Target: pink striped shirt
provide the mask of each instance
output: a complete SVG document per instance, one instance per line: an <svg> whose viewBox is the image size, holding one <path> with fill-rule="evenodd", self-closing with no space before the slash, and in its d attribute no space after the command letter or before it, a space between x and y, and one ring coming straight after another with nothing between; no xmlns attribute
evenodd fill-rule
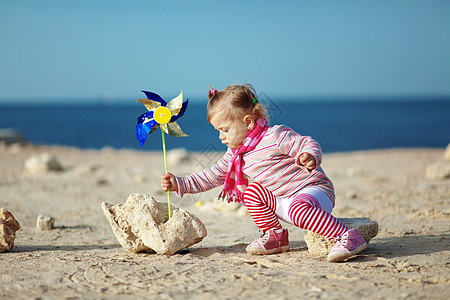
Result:
<svg viewBox="0 0 450 300"><path fill-rule="evenodd" d="M243 172L251 180L256 181L271 191L277 196L283 198L296 196L303 188L313 186L317 187L327 193L334 203L334 189L331 181L320 166L322 159L322 155L320 146L315 140L308 136L303 136L297 133L288 127L283 125L276 125L270 128L254 150L243 154L244 165ZM233 155L230 148L224 155L215 165L200 172L184 177L177 177L178 187L179 185L178 193L181 197L186 193L197 193L212 189L224 183L228 163ZM317 169L310 171L299 164L299 156L303 153L309 153L315 158Z"/></svg>

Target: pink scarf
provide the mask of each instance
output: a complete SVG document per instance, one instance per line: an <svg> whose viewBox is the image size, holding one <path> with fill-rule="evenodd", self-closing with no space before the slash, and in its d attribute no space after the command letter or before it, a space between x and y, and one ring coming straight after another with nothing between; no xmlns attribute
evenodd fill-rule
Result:
<svg viewBox="0 0 450 300"><path fill-rule="evenodd" d="M236 149L232 149L233 156L230 160L228 164L223 190L219 195L219 199L223 200L226 196L229 201L242 202L243 194L248 185L248 179L244 175L243 171L244 163L242 156L242 154L246 153L255 149L256 146L261 140L267 131L269 126L266 120L262 118L257 120L254 128L248 132L241 145Z"/></svg>

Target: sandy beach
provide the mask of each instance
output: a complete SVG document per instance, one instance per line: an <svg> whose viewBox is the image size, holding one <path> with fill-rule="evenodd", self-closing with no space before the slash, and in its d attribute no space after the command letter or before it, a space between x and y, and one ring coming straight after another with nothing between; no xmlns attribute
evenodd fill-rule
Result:
<svg viewBox="0 0 450 300"><path fill-rule="evenodd" d="M429 165L444 162L444 149L396 149L324 154L323 168L334 183L336 190L336 204L334 215L338 217L366 217L379 222L379 232L362 255L344 263L327 263L326 257L309 254L303 237L306 232L285 224L290 233L291 251L267 256L250 256L245 251L245 246L258 237L259 233L250 216L239 206L222 204L216 200L219 189L196 195L188 195L181 200L172 195L172 204L183 208L201 219L209 232L202 242L169 256L147 253L134 254L126 251L121 247L101 209L101 202L124 203L130 193L150 194L159 201L166 201L166 194L160 191L160 176L164 169L162 153L112 149L86 150L65 147L22 145L15 144L0 146L0 206L9 210L21 224L12 250L0 254L0 299L447 299L450 292L450 180L426 177L426 170ZM169 160L169 170L177 176L197 171L212 163L221 154L213 153L189 153L180 159ZM24 163L30 156L47 152L57 158L63 167L63 171L32 174L24 169ZM36 229L36 218L41 214L52 216L55 220L55 227L52 231Z"/></svg>

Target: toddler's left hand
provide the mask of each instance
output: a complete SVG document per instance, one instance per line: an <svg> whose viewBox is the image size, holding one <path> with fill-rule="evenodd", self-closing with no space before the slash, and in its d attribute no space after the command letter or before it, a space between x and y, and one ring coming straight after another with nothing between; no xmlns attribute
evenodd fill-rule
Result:
<svg viewBox="0 0 450 300"><path fill-rule="evenodd" d="M299 163L305 167L309 170L314 170L316 167L316 163L314 158L311 154L307 153L302 153L299 158Z"/></svg>

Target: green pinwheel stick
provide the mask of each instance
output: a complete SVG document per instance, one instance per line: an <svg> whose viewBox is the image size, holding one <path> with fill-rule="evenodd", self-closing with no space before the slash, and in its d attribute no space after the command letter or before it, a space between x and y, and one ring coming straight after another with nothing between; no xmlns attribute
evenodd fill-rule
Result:
<svg viewBox="0 0 450 300"><path fill-rule="evenodd" d="M168 173L167 155L166 152L165 137L164 133L176 137L186 137L187 135L182 131L180 127L175 121L185 113L188 103L188 98L184 103L182 91L178 96L167 103L158 94L148 91L142 91L147 97L147 99L140 99L136 101L144 104L148 111L138 117L138 121L136 127L136 135L142 148L148 135L153 132L159 127L161 128L164 159L165 172ZM168 212L169 220L171 217L170 190L167 191L168 203Z"/></svg>

